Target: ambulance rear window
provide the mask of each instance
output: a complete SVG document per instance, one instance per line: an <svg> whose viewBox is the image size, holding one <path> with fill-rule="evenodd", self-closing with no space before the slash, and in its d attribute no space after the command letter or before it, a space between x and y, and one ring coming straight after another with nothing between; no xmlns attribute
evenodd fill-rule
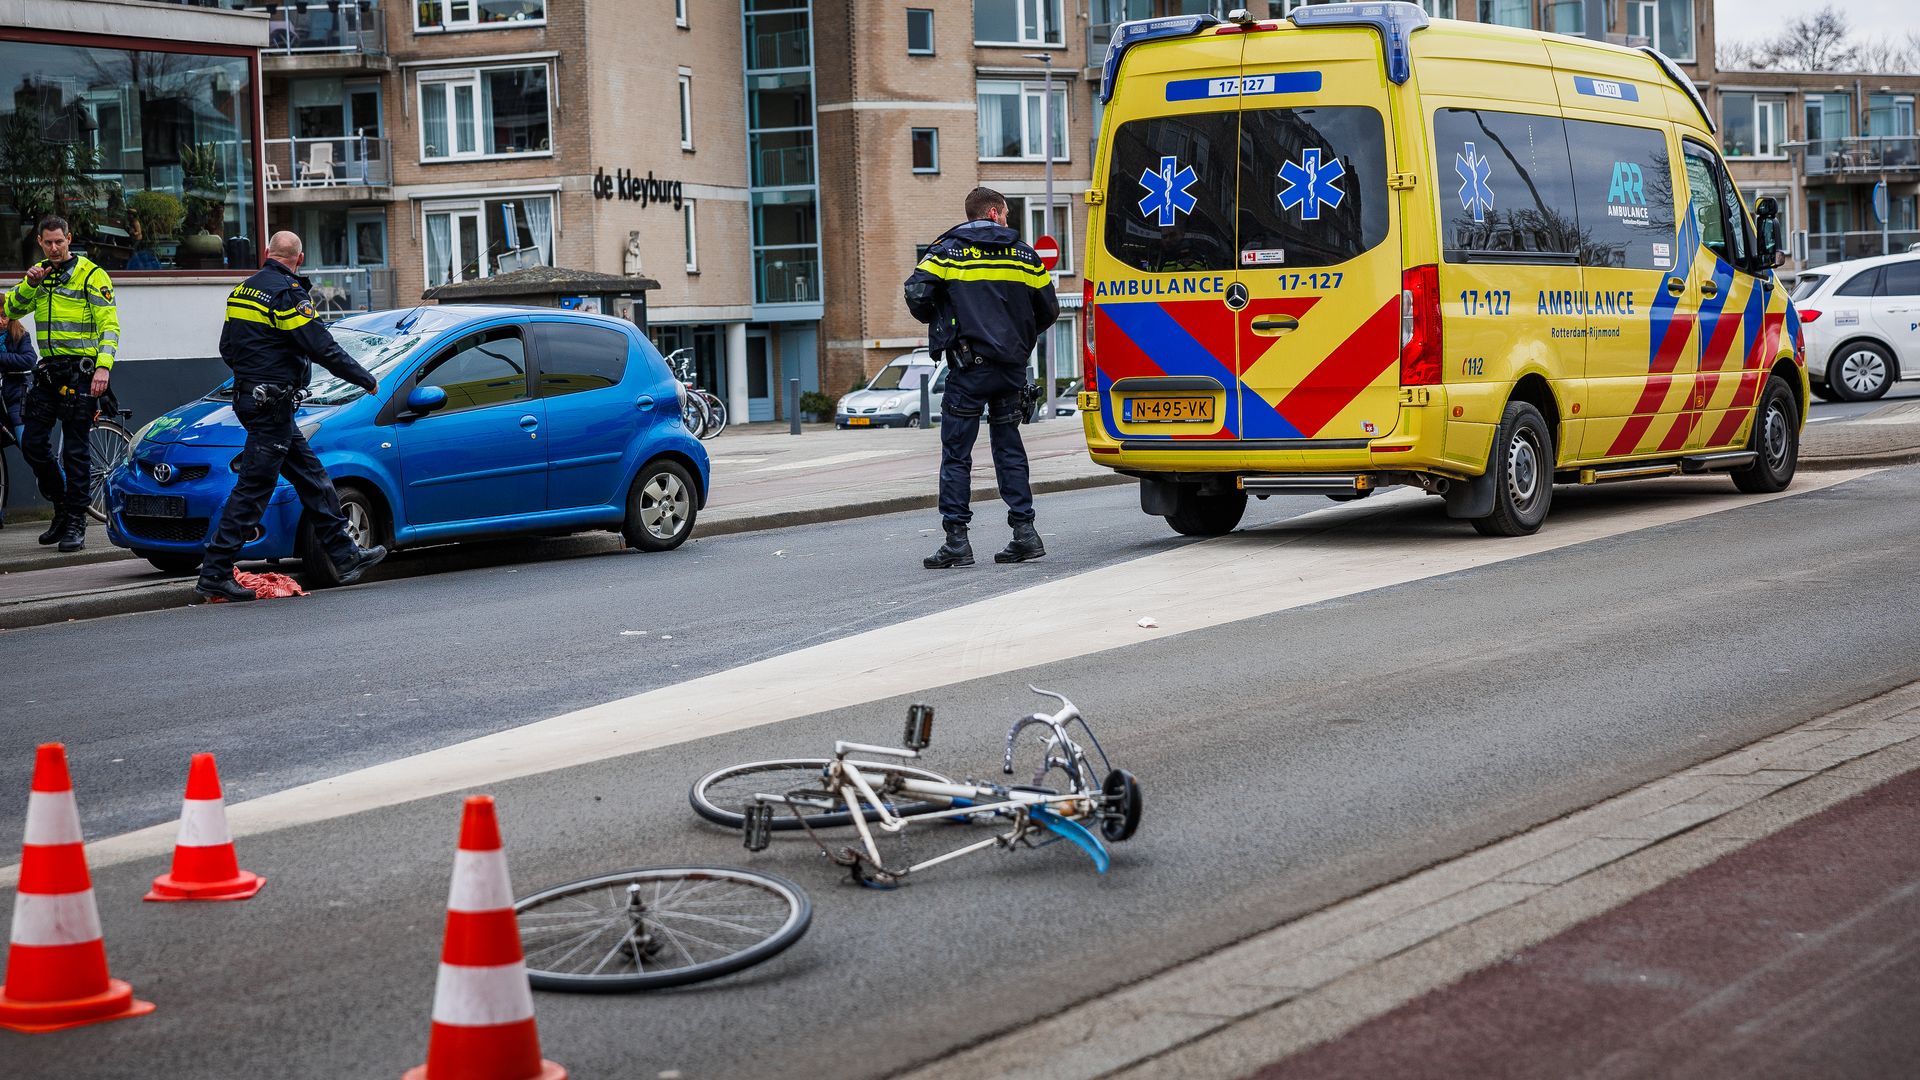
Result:
<svg viewBox="0 0 1920 1080"><path fill-rule="evenodd" d="M1122 123L1115 132L1110 162L1105 240L1108 253L1129 267L1148 272L1228 271L1243 265L1272 268L1328 266L1346 262L1382 243L1389 229L1384 125L1380 112L1366 107L1255 109L1148 118Z"/></svg>

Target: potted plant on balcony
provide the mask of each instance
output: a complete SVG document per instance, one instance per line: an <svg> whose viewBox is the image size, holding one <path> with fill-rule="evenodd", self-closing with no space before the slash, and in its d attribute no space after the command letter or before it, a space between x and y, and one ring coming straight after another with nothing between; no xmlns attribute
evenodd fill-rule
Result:
<svg viewBox="0 0 1920 1080"><path fill-rule="evenodd" d="M178 258L180 265L193 268L217 268L225 265L224 239L218 230L223 227L227 185L220 179L219 147L209 142L184 147L181 152L182 181L185 207L187 234L180 244Z"/></svg>

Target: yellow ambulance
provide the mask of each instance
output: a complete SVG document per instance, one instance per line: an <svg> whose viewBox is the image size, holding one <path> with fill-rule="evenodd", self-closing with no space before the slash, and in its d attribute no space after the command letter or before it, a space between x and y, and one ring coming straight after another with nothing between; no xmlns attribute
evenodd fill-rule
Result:
<svg viewBox="0 0 1920 1080"><path fill-rule="evenodd" d="M1237 526L1249 496L1315 491L1346 501L1394 484L1419 486L1486 535L1531 534L1546 518L1554 486L1724 470L1744 492L1777 492L1792 481L1809 392L1797 319L1775 275L1779 208L1763 198L1750 217L1715 147L1714 124L1693 85L1660 53L1498 26L1429 19L1416 4L1391 2L1302 6L1287 20L1185 16L1124 23L1112 40L1099 93L1105 110L1088 216L1081 410L1092 459L1141 481L1141 506L1183 534L1218 535Z"/></svg>

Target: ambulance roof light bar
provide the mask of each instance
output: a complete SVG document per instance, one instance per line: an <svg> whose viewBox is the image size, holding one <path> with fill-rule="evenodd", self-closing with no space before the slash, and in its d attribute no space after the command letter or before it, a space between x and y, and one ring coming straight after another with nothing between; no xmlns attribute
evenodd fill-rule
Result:
<svg viewBox="0 0 1920 1080"><path fill-rule="evenodd" d="M1428 16L1418 5L1397 0L1391 2L1369 3L1316 4L1297 8L1289 18L1299 28L1340 25L1372 26L1381 34L1386 54L1388 76L1395 84L1405 84L1411 75L1410 34L1429 25Z"/></svg>
<svg viewBox="0 0 1920 1080"><path fill-rule="evenodd" d="M1695 86L1670 58L1651 46L1642 46L1639 50L1653 58L1672 82L1685 92L1700 114L1710 133L1717 135L1717 125L1709 109Z"/></svg>
<svg viewBox="0 0 1920 1080"><path fill-rule="evenodd" d="M1103 103L1110 101L1114 91L1119 67L1124 53L1128 48L1148 41L1193 35L1210 26L1219 25L1222 20L1211 14L1190 15L1138 20L1122 23L1113 34L1104 60L1099 100Z"/></svg>

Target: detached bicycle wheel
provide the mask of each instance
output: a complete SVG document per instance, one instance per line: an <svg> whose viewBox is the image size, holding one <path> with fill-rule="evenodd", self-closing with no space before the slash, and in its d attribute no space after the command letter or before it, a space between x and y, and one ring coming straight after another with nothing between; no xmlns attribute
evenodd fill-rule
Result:
<svg viewBox="0 0 1920 1080"><path fill-rule="evenodd" d="M773 875L735 868L665 867L626 870L559 885L518 900L515 909L531 985L539 989L582 992L611 992L671 987L715 978L760 963L787 949L806 932L812 915L810 900L796 885Z"/></svg>
<svg viewBox="0 0 1920 1080"><path fill-rule="evenodd" d="M107 481L112 472L131 458L132 434L115 421L97 420L88 433L90 461L90 501L87 513L94 521L107 522Z"/></svg>
<svg viewBox="0 0 1920 1080"><path fill-rule="evenodd" d="M784 795L804 791L832 801L836 809L805 813L806 824L816 828L850 825L854 819L836 793L825 791L822 777L830 758L797 758L745 763L720 769L698 780L688 795L693 809L707 820L733 829L742 827L745 808L753 804L757 793ZM940 774L910 766L861 763L863 771L871 773L877 791L897 815L946 807L947 801L904 796L898 801L888 800L887 778L904 777L951 785L954 781ZM789 808L776 806L771 829L790 832L804 827ZM863 811L868 821L878 820L878 812L869 806Z"/></svg>

